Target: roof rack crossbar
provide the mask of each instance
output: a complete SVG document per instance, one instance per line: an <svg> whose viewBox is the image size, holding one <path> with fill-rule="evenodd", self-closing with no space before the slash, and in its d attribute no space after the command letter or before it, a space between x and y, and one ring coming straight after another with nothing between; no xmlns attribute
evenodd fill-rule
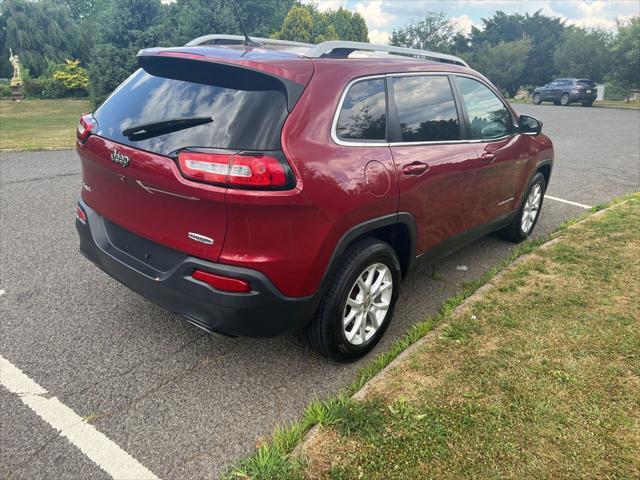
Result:
<svg viewBox="0 0 640 480"><path fill-rule="evenodd" d="M186 46L192 46L206 44L216 44L227 45L244 44L245 40L245 36L237 35L212 34L199 37L192 40L187 43ZM311 48L315 45L305 43L290 41L265 38L251 37L252 40L260 43L263 45L271 45L286 46L306 48Z"/></svg>
<svg viewBox="0 0 640 480"><path fill-rule="evenodd" d="M332 51L337 51L341 53L357 51L384 52L391 54L399 55L460 65L465 67L469 67L467 63L462 59L453 55L423 50L419 50L410 48L371 44L362 42L342 41L326 41L311 47L303 56L310 58L330 57Z"/></svg>

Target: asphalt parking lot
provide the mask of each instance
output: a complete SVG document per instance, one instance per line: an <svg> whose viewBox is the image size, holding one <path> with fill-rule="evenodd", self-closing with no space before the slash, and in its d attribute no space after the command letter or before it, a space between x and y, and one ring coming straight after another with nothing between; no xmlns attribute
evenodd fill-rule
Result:
<svg viewBox="0 0 640 480"><path fill-rule="evenodd" d="M311 400L331 394L350 381L363 363L337 365L315 355L298 334L269 340L235 339L206 334L113 281L79 254L73 216L81 182L78 158L74 151L0 153L0 354L46 391L45 398L55 397L159 478L215 478L227 464L252 451L261 436L269 434L275 424L295 419ZM584 207L604 202L640 187L640 112L631 110L523 105L516 104L516 111L539 117L556 146L556 161L547 197L534 235L541 236L553 231L560 223L584 212ZM0 386L0 477L5 478L108 478L106 472L21 401L20 395ZM513 246L491 235L462 250L405 283L394 321L374 354L384 350L411 325L438 310L443 301L455 293L463 283L475 279L506 257Z"/></svg>

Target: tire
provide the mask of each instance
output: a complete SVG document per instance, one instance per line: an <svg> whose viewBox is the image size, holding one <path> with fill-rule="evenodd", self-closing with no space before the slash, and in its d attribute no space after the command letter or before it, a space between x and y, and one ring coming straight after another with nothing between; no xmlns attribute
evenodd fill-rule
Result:
<svg viewBox="0 0 640 480"><path fill-rule="evenodd" d="M566 93L561 96L560 103L563 106L569 106L570 104L570 98L569 94Z"/></svg>
<svg viewBox="0 0 640 480"><path fill-rule="evenodd" d="M538 171L532 179L516 216L510 225L509 225L499 232L499 235L506 240L516 243L523 241L530 235L538 221L544 198L544 194L546 189L545 177ZM531 218L532 212L531 207L530 198L538 186L539 199L537 201L537 208L535 211L535 216ZM525 215L529 215L528 222L523 221Z"/></svg>
<svg viewBox="0 0 640 480"><path fill-rule="evenodd" d="M592 107L593 103L594 102L584 102L581 104L585 107Z"/></svg>
<svg viewBox="0 0 640 480"><path fill-rule="evenodd" d="M383 335L391 321L400 286L401 272L399 260L391 246L384 242L373 238L364 238L350 245L341 258L314 318L306 328L306 335L312 347L323 356L339 362L348 362L364 356L375 346ZM379 280L383 291L372 297L367 296L366 291L359 286L365 285L370 277L374 287ZM373 304L388 304L386 311L374 308ZM364 328L357 328L358 323L362 324L363 318L365 322ZM377 318L373 312L381 312ZM347 317L352 319L344 323ZM391 286L383 287L390 282Z"/></svg>
<svg viewBox="0 0 640 480"><path fill-rule="evenodd" d="M539 93L535 93L533 96L533 104L535 105L539 105L542 103L542 99L540 94Z"/></svg>

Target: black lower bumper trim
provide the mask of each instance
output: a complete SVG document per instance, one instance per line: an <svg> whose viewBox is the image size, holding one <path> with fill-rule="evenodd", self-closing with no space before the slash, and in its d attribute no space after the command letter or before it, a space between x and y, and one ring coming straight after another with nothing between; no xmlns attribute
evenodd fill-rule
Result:
<svg viewBox="0 0 640 480"><path fill-rule="evenodd" d="M75 220L80 240L80 250L87 258L112 277L131 289L168 310L186 316L190 322L205 330L235 336L268 337L303 328L309 321L317 305L319 295L299 298L285 297L264 274L250 269L215 263L181 254L175 255L176 263L172 265L165 263L152 265L141 257L116 247L120 243L110 237L113 233L107 221L80 200L80 205L87 215L87 223ZM219 291L191 277L194 268L246 280L252 285L252 293L233 293ZM138 253L153 248L157 258L157 250L166 248L128 232L127 245L134 243L132 251Z"/></svg>

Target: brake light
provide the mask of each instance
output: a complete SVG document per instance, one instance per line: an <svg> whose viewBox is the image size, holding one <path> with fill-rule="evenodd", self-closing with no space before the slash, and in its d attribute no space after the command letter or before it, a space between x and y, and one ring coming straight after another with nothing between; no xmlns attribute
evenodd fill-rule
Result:
<svg viewBox="0 0 640 480"><path fill-rule="evenodd" d="M92 132L96 129L97 123L95 119L91 113L86 113L81 115L78 127L77 128L76 135L80 143L84 143Z"/></svg>
<svg viewBox="0 0 640 480"><path fill-rule="evenodd" d="M210 153L184 151L178 154L178 158L181 172L186 177L198 181L247 188L284 187L287 183L287 175L283 163L277 158L264 154L242 154L236 153L232 154Z"/></svg>
<svg viewBox="0 0 640 480"><path fill-rule="evenodd" d="M199 270L194 270L191 276L195 279L206 283L216 289L219 290L238 293L247 293L251 292L251 286L249 282L239 279L215 274Z"/></svg>

